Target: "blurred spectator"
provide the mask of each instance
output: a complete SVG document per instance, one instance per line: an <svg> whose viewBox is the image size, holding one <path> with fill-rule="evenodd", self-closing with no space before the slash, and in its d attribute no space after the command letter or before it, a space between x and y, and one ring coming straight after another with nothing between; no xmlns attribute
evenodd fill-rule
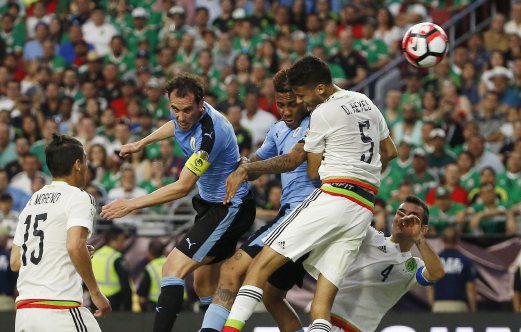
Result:
<svg viewBox="0 0 521 332"><path fill-rule="evenodd" d="M92 167L94 171L94 181L100 181L104 174L107 167L107 154L106 150L104 146L100 144L93 144L90 148L87 155L90 167Z"/></svg>
<svg viewBox="0 0 521 332"><path fill-rule="evenodd" d="M489 60L489 52L484 46L483 36L479 33L473 33L470 37L467 42L467 46L469 58L471 62L474 66L476 72L481 72L487 64Z"/></svg>
<svg viewBox="0 0 521 332"><path fill-rule="evenodd" d="M397 190L392 192L392 196L387 202L387 212L391 214L398 209L400 205L404 202L403 198L414 194L413 189L413 185L406 176L399 185Z"/></svg>
<svg viewBox="0 0 521 332"><path fill-rule="evenodd" d="M516 34L520 36L521 36L521 2L516 0L514 0L513 2L512 0L511 11L511 17L512 19L508 21L505 25L504 29L507 34Z"/></svg>
<svg viewBox="0 0 521 332"><path fill-rule="evenodd" d="M414 106L410 104L403 105L402 119L397 120L391 131L392 132L392 136L396 144L400 144L403 139L406 139L410 142L414 142L419 145L423 144L421 135L422 131L422 121L418 119L418 113Z"/></svg>
<svg viewBox="0 0 521 332"><path fill-rule="evenodd" d="M513 205L519 203L521 200L521 152L517 151L513 151L509 156L506 162L506 170L503 172L498 174L497 179L497 185L502 188L506 190L508 194L509 205Z"/></svg>
<svg viewBox="0 0 521 332"><path fill-rule="evenodd" d="M396 123L402 120L401 107L400 109L401 96L401 92L395 89L391 89L387 91L385 102L385 106L381 110L383 115L390 130L393 128Z"/></svg>
<svg viewBox="0 0 521 332"><path fill-rule="evenodd" d="M308 49L308 41L306 33L302 31L298 30L299 31L294 31L291 35L293 52L290 55L291 60L296 61L304 56L309 54Z"/></svg>
<svg viewBox="0 0 521 332"><path fill-rule="evenodd" d="M35 32L34 39L29 41L25 43L23 54L23 59L26 61L30 61L39 58L43 57L43 43L44 39L48 36L49 29L47 24L43 22L38 22L35 27Z"/></svg>
<svg viewBox="0 0 521 332"><path fill-rule="evenodd" d="M99 55L103 56L109 52L109 44L112 38L119 33L114 25L105 21L105 14L104 9L100 7L96 7L92 12L90 16L90 20L82 26L82 30L85 41L92 44Z"/></svg>
<svg viewBox="0 0 521 332"><path fill-rule="evenodd" d="M50 25L53 15L49 14L46 14L45 3L42 1L36 1L32 6L32 15L26 18L26 29L27 35L26 37L30 39L35 37L35 28L38 23L44 23Z"/></svg>
<svg viewBox="0 0 521 332"><path fill-rule="evenodd" d="M509 199L508 191L497 183L497 179L496 172L490 167L485 167L479 172L479 176L478 180L474 186L469 190L469 194L468 199L469 204L473 204L479 201L480 197L481 186L485 184L490 184L494 186L495 193L498 200L503 203L507 203Z"/></svg>
<svg viewBox="0 0 521 332"><path fill-rule="evenodd" d="M445 112L449 112L453 114L456 118L461 119L469 119L471 116L472 106L466 96L462 95L458 93L456 84L451 80L447 80L442 82L441 91L440 108Z"/></svg>
<svg viewBox="0 0 521 332"><path fill-rule="evenodd" d="M74 64L77 66L84 64L76 61L81 54L77 52L83 47L81 46L85 46L84 50L85 54L90 50L94 50L94 46L90 43L86 43L83 39L82 27L77 22L73 22L70 26L68 32L68 40L61 41L59 48L58 54L64 58L69 65Z"/></svg>
<svg viewBox="0 0 521 332"><path fill-rule="evenodd" d="M157 65L153 68L153 72L154 76L160 78L165 79L171 75L173 71L174 59L175 59L174 55L174 51L169 47L166 46L161 48L157 51L156 56Z"/></svg>
<svg viewBox="0 0 521 332"><path fill-rule="evenodd" d="M490 29L484 33L484 43L485 47L489 50L498 50L502 52L507 51L509 46L508 44L509 42L507 33L505 31L505 22L506 20L504 14L497 13L492 19Z"/></svg>
<svg viewBox="0 0 521 332"><path fill-rule="evenodd" d="M97 97L97 91L95 83L91 81L85 81L82 85L81 92L83 96L79 99L75 101L72 107L71 121L75 124L77 124L85 113L86 108L87 104L87 100L92 98L96 99L100 109L105 109L107 106L107 101L101 97Z"/></svg>
<svg viewBox="0 0 521 332"><path fill-rule="evenodd" d="M49 183L49 179L47 175L39 170L40 166L40 163L36 156L29 153L23 157L22 162L22 171L15 175L12 179L10 183L12 187L20 190L29 195L33 195L32 184L33 180L38 177L44 180L44 184Z"/></svg>
<svg viewBox="0 0 521 332"><path fill-rule="evenodd" d="M30 199L30 195L21 190L11 186L8 179L7 172L3 169L0 168L0 195L10 195L13 200L12 205L12 209L17 213L21 212L29 200Z"/></svg>
<svg viewBox="0 0 521 332"><path fill-rule="evenodd" d="M437 192L438 188L442 187L448 191L451 201L464 205L468 205L468 193L466 189L460 185L460 169L458 165L454 163L448 163L444 168L442 186L435 187L430 189L427 194L426 199L426 204L432 205L436 202Z"/></svg>
<svg viewBox="0 0 521 332"><path fill-rule="evenodd" d="M256 217L260 218L271 219L277 216L278 212L280 208L280 201L282 193L282 189L281 184L277 182L273 182L268 184L266 200L265 204L262 206L257 205L256 212Z"/></svg>
<svg viewBox="0 0 521 332"><path fill-rule="evenodd" d="M233 7L233 2L230 0L220 0L220 7L221 13L217 17L210 19L213 26L217 29L222 32L227 32L234 28L234 21L232 17Z"/></svg>
<svg viewBox="0 0 521 332"><path fill-rule="evenodd" d="M10 253L7 249L7 244L9 233L7 229L0 224L0 311L15 311L15 302L16 284L17 274L11 271L10 264Z"/></svg>
<svg viewBox="0 0 521 332"><path fill-rule="evenodd" d="M495 92L487 92L483 98L478 109L474 114L474 121L478 124L480 133L484 137L486 142L495 145L494 151L498 151L500 147L497 145L504 141L504 137L500 130L506 120L505 114L499 110L499 94Z"/></svg>
<svg viewBox="0 0 521 332"><path fill-rule="evenodd" d="M5 43L6 51L18 54L20 54L24 48L24 44L25 36L24 30L16 29L15 26L16 17L13 17L10 13L6 13L2 15L1 21L0 34L0 38Z"/></svg>
<svg viewBox="0 0 521 332"><path fill-rule="evenodd" d="M425 199L427 192L431 187L435 186L438 181L436 174L432 172L429 168L427 154L424 149L420 148L416 148L413 153L412 169L405 175L408 180L412 183L413 187L413 193L420 198Z"/></svg>
<svg viewBox="0 0 521 332"><path fill-rule="evenodd" d="M51 118L45 118L42 133L42 139L35 142L30 146L30 153L36 156L40 162L42 169L47 175L51 175L46 163L45 147L51 142L52 138L52 134L58 132L58 126L55 120Z"/></svg>
<svg viewBox="0 0 521 332"><path fill-rule="evenodd" d="M16 151L15 143L11 140L10 127L9 125L4 123L0 122L0 168L4 168L7 164L17 158Z"/></svg>
<svg viewBox="0 0 521 332"><path fill-rule="evenodd" d="M130 124L128 119L122 118L116 122L114 130L114 141L107 148L108 155L114 152L119 153L117 152L121 150L121 146L131 143L136 141L136 137L133 136L130 129ZM101 137L106 137L105 135Z"/></svg>
<svg viewBox="0 0 521 332"><path fill-rule="evenodd" d="M239 152L241 156L245 157L249 157L251 153L252 149L252 137L249 131L242 126L241 125L241 119L242 115L240 106L236 105L233 105L228 108L227 117L232 126L234 130L239 148Z"/></svg>
<svg viewBox="0 0 521 332"><path fill-rule="evenodd" d="M445 131L440 128L435 128L429 133L430 144L433 148L433 151L428 154L428 164L432 171L436 172L438 176L442 174L442 169L447 165L455 162L456 156L450 151L445 147Z"/></svg>
<svg viewBox="0 0 521 332"><path fill-rule="evenodd" d="M366 58L358 51L353 46L353 38L348 31L342 31L339 36L340 48L338 52L332 55L329 61L330 63L338 65L343 69L345 76L345 87L348 88L358 84L366 78L368 74L368 66Z"/></svg>
<svg viewBox="0 0 521 332"><path fill-rule="evenodd" d="M439 100L436 94L432 91L424 91L422 99L422 117L424 121L432 122L437 125L441 125L443 118L443 114L439 107Z"/></svg>
<svg viewBox="0 0 521 332"><path fill-rule="evenodd" d="M381 68L390 62L389 51L387 46L384 41L374 36L375 30L377 26L377 22L374 18L368 17L363 26L363 38L354 40L353 47L360 52L366 57L370 69L375 71Z"/></svg>
<svg viewBox="0 0 521 332"><path fill-rule="evenodd" d="M429 211L430 215L429 220L429 233L432 235L440 235L449 225L459 230L465 229L465 224L464 226L465 218L466 206L452 200L450 191L443 187L439 187L434 190L436 199L434 205L430 207Z"/></svg>
<svg viewBox="0 0 521 332"><path fill-rule="evenodd" d="M241 125L252 133L252 141L253 145L262 144L266 135L270 128L277 120L273 115L259 108L259 102L258 91L255 89L249 89L246 94L244 105L245 109L242 112Z"/></svg>
<svg viewBox="0 0 521 332"><path fill-rule="evenodd" d="M132 154L130 157L130 166L134 169L136 177L136 183L139 184L150 179L151 175L151 161L146 158L146 153L144 149Z"/></svg>
<svg viewBox="0 0 521 332"><path fill-rule="evenodd" d="M468 211L470 216L469 231L470 233L479 235L484 234L502 234L509 235L514 234L516 230L516 226L513 219L507 218L507 209L496 196L495 187L493 184L486 183L480 185L479 198L476 203L472 204Z"/></svg>
<svg viewBox="0 0 521 332"><path fill-rule="evenodd" d="M0 233L2 232L2 228L6 230L10 236L14 236L18 222L19 218L19 213L13 209L13 198L9 193L5 193L0 195Z"/></svg>
<svg viewBox="0 0 521 332"><path fill-rule="evenodd" d="M399 45L402 37L399 28L395 26L394 22L394 18L388 8L384 7L378 9L376 17L377 23L377 27L374 36L379 39L384 41L389 51L389 54L394 55L399 51Z"/></svg>
<svg viewBox="0 0 521 332"><path fill-rule="evenodd" d="M477 309L477 300L476 285L477 273L472 261L468 258L458 249L459 237L458 230L453 227L447 227L443 233L444 250L438 254L443 263L445 271L445 277L441 279L431 287L430 298L432 305L432 311L437 313L444 312L475 312Z"/></svg>
<svg viewBox="0 0 521 332"><path fill-rule="evenodd" d="M92 260L93 271L101 292L109 299L113 311L130 311L132 303L132 291L130 286L129 277L128 264L122 254L125 249L127 234L121 227L113 226L104 233L105 245L98 249L94 254Z"/></svg>
<svg viewBox="0 0 521 332"><path fill-rule="evenodd" d="M113 102L112 101L121 97L121 90L119 76L119 70L117 65L112 63L106 63L103 67L102 71L103 79L104 79L103 86L98 93L101 96L109 103Z"/></svg>
<svg viewBox="0 0 521 332"><path fill-rule="evenodd" d="M171 180L172 182L177 180L183 168L185 161L185 159L180 151L175 151L174 146L174 142L171 140L164 140L160 142L160 156L162 160L164 167L164 171L163 176L166 178Z"/></svg>
<svg viewBox="0 0 521 332"><path fill-rule="evenodd" d="M109 191L107 198L109 202L118 199L130 199L139 197L147 194L146 190L137 186L137 182L135 170L129 164L124 164L121 169L121 176L118 185L114 188ZM131 223L135 220L131 214L130 216L116 219L121 222L127 222ZM136 211L137 214L144 211Z"/></svg>
<svg viewBox="0 0 521 332"><path fill-rule="evenodd" d="M29 154L30 146L27 138L22 136L23 137L17 137L15 141L15 150L18 158L6 164L5 169L7 172L9 180L11 180L17 174L22 171L22 165L24 157Z"/></svg>
<svg viewBox="0 0 521 332"><path fill-rule="evenodd" d="M78 134L76 137L83 145L86 151L88 151L92 145L96 144L100 144L106 147L109 147L110 143L106 137L96 134L96 124L93 118L88 116L83 116L79 122L78 130Z"/></svg>
<svg viewBox="0 0 521 332"><path fill-rule="evenodd" d="M12 111L15 108L16 104L21 97L20 83L16 81L9 81L6 86L5 93L0 99L0 110Z"/></svg>
<svg viewBox="0 0 521 332"><path fill-rule="evenodd" d="M158 240L153 240L149 243L147 255L148 263L145 267L142 279L138 287L137 292L142 312L151 311L155 311L161 289L162 271L163 266L166 261L166 257L164 254L164 245Z"/></svg>
<svg viewBox="0 0 521 332"><path fill-rule="evenodd" d="M514 276L514 280L513 291L514 289L512 303L514 312L518 314L521 310L521 267L518 267L515 272Z"/></svg>
<svg viewBox="0 0 521 332"><path fill-rule="evenodd" d="M428 13L427 9L420 1L414 0L400 0L398 1L394 1L390 4L388 8L395 18L396 25L404 28L405 31L408 27L414 24L424 21L428 17Z"/></svg>
<svg viewBox="0 0 521 332"><path fill-rule="evenodd" d="M397 150L398 152L398 158L393 159L388 165L388 166L382 173L382 184L377 195L386 201L391 197L392 192L398 188L403 179L404 175L408 173L411 170L412 160L413 159L411 154L412 144L406 140L402 140L399 145Z"/></svg>
<svg viewBox="0 0 521 332"><path fill-rule="evenodd" d="M233 67L234 60L238 53L238 51L232 48L231 35L223 32L219 35L218 39L218 43L216 47L215 47L213 51L214 65L216 69L220 71L227 67ZM230 1L226 0L224 1Z"/></svg>
<svg viewBox="0 0 521 332"><path fill-rule="evenodd" d="M467 150L471 153L475 160L475 170L480 171L486 167L491 167L496 173L500 173L504 171L504 167L501 161L498 156L491 152L485 150L485 141L484 137L480 135L475 136L471 137L467 140L468 145Z"/></svg>

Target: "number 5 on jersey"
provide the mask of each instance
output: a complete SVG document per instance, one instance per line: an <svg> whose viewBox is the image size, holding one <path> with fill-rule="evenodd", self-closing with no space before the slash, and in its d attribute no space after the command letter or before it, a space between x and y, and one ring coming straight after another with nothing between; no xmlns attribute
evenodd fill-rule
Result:
<svg viewBox="0 0 521 332"><path fill-rule="evenodd" d="M44 214L39 214L35 216L32 235L39 237L39 248L37 257L36 255L36 250L31 251L30 260L34 265L38 265L42 258L43 254L43 250L44 232L38 228L39 221L44 222L47 218L47 213L42 213ZM27 260L26 256L27 252L27 242L29 238L29 231L31 226L32 216L28 215L24 223L26 226L24 237L24 242L22 246L22 262L25 267L27 264Z"/></svg>
<svg viewBox="0 0 521 332"><path fill-rule="evenodd" d="M374 146L374 142L371 137L364 134L364 128L369 129L370 129L370 125L369 120L365 120L367 121L360 122L358 123L361 136L361 139L363 143L370 143L370 147L368 152L363 154L362 155L360 159L362 161L367 163L371 163L373 155Z"/></svg>

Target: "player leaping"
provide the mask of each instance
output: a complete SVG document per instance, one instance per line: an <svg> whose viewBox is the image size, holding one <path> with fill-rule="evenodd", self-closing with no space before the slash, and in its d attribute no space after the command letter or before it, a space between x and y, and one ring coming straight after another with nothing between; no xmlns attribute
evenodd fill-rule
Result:
<svg viewBox="0 0 521 332"><path fill-rule="evenodd" d="M281 70L274 76L273 81L276 93L276 103L283 120L278 122L271 127L262 146L258 149L252 158L250 163L244 163L233 173L227 178L227 187L235 193L235 188L239 187L249 176L250 180L263 173L281 173L283 193L281 200L281 208L277 217L252 235L248 239L236 253L233 258L228 259L221 267L219 285L203 321L201 332L220 332L227 318L234 299L249 266L254 257L260 252L264 244L262 239L273 229L319 185L319 181L312 181L308 178L305 160L306 154L303 149L303 140L309 125L309 119L308 112L302 103L297 104L295 95L291 91L287 78L287 70ZM277 322L279 329L283 332L294 332L302 328L300 321L284 299L287 291L295 284L300 284L305 273L301 265L289 261L275 273L269 280L264 299L267 308ZM227 195L234 196L228 190Z"/></svg>
<svg viewBox="0 0 521 332"><path fill-rule="evenodd" d="M121 150L122 155L135 152L154 142L175 136L187 160L178 180L147 195L129 200L117 200L103 207L102 216L109 219L121 217L137 209L172 201L186 196L196 183L200 193L192 200L196 211L195 224L169 255L163 269L163 276L160 295L158 300L153 332L170 332L177 316L182 306L184 290L184 279L190 272L195 271L195 285L216 278L218 270L208 269L215 274L202 280L202 266L210 264L219 267L215 264L233 255L238 240L251 226L255 217L255 208L252 196L248 194L248 184L244 183L230 204L223 204L225 193L225 179L237 167L240 157L237 143L233 129L228 120L203 99L204 93L202 85L198 79L186 73L177 76L167 84L167 91L174 119L170 121L148 136L135 143L123 146ZM204 289L195 288L199 296L211 301L211 296L215 290L215 285L211 283Z"/></svg>
<svg viewBox="0 0 521 332"><path fill-rule="evenodd" d="M307 153L308 171L310 178L321 178L322 187L316 190L279 225L265 240L265 246L253 262L238 293L223 332L241 331L246 321L251 315L257 303L262 297L266 281L275 270L290 260L295 261L310 251L310 256L305 262L305 267L317 280L317 287L311 308L312 324L308 332L331 331L330 309L341 281L348 268L354 261L372 219L374 198L380 181L381 165L396 156L397 152L382 114L374 104L363 94L340 89L332 83L331 74L327 64L315 57L306 56L293 65L288 72L289 81L298 100L304 102L309 110L314 110L311 116L309 133L305 140L304 148ZM320 271L315 267L320 260L328 263L320 265Z"/></svg>

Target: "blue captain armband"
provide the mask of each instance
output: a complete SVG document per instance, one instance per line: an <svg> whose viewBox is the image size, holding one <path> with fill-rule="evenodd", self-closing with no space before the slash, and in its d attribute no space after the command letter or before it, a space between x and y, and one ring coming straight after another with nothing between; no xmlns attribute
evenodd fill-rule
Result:
<svg viewBox="0 0 521 332"><path fill-rule="evenodd" d="M416 279L419 284L423 286L429 286L434 284L434 283L426 279L423 275L423 271L425 270L425 266L420 267L422 268L417 269L416 274Z"/></svg>
<svg viewBox="0 0 521 332"><path fill-rule="evenodd" d="M193 153L189 159L186 162L185 166L196 175L200 177L209 168L211 164L208 160L209 158L208 153L204 151L199 151L194 153Z"/></svg>

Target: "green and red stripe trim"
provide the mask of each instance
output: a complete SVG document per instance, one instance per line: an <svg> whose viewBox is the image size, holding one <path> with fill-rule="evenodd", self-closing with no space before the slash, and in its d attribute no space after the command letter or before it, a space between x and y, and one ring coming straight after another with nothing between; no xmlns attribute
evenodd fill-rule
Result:
<svg viewBox="0 0 521 332"><path fill-rule="evenodd" d="M245 323L238 320L230 319L228 319L225 324L224 328L223 328L222 332L240 332L244 326L246 324Z"/></svg>
<svg viewBox="0 0 521 332"><path fill-rule="evenodd" d="M352 191L331 186L322 186L320 189L321 191L333 196L337 196L345 198L352 201L361 206L369 210L374 213L374 203L366 199Z"/></svg>
<svg viewBox="0 0 521 332"><path fill-rule="evenodd" d="M30 299L28 300L23 300L16 303L16 309L38 308L41 309L67 309L80 307L82 305L78 302L74 301L48 300L40 299Z"/></svg>
<svg viewBox="0 0 521 332"><path fill-rule="evenodd" d="M375 186L370 183L355 178L347 177L341 177L337 178L327 178L322 181L322 184L335 183L346 183L355 185L361 187L370 191L375 195L378 193L378 187Z"/></svg>

